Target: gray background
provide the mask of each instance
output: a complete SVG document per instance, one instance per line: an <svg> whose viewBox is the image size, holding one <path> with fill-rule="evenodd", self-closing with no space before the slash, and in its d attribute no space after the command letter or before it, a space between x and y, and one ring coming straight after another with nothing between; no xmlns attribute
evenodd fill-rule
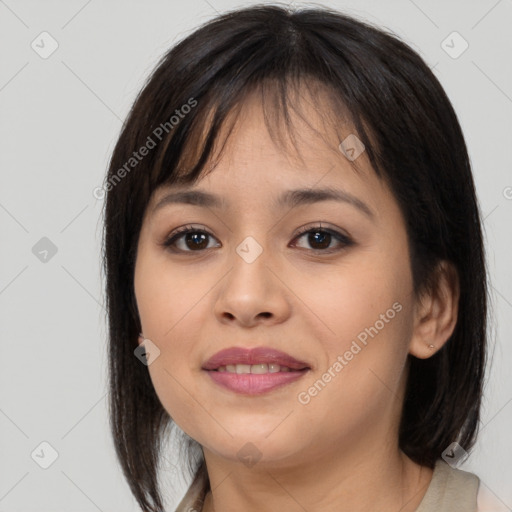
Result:
<svg viewBox="0 0 512 512"><path fill-rule="evenodd" d="M106 330L100 269L101 201L93 197L93 190L100 185L121 124L144 80L162 54L174 43L219 12L245 4L228 0L143 1L0 1L0 168L2 175L0 210L2 242L0 273L0 335L3 356L0 361L0 511L133 511L137 509L116 461L108 430L106 384ZM385 2L337 0L323 3L393 30L421 54L443 84L457 112L466 137L484 218L493 303L490 377L486 385L481 434L476 449L462 468L477 473L485 484L508 508L512 507L511 425L512 415L511 329L512 301L512 274L510 269L512 201L511 145L512 95L512 71L511 0L453 1L398 0ZM169 511L179 501L188 483L180 480L170 455L167 477L178 485L173 495L169 489ZM34 40L39 52L51 50L51 40L42 33L46 30L59 45L55 53L44 59L30 46ZM51 452L42 442L49 442L59 456L46 470L38 464L51 462ZM470 44L465 53L453 58L464 47L457 35L442 43L455 30ZM58 252L41 253L48 245L47 236Z"/></svg>

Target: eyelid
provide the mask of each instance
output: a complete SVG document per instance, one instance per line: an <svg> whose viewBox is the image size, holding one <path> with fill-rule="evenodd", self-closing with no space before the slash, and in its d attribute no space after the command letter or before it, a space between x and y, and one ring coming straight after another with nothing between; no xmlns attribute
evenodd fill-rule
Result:
<svg viewBox="0 0 512 512"><path fill-rule="evenodd" d="M340 252L347 247L349 247L355 244L353 237L344 230L340 229L342 228L325 226L322 221L317 221L300 228L294 236L293 241L294 241L300 238L305 234L318 231L327 233L334 237L338 242L342 244L342 247L336 247L329 249L310 249L308 250L316 254L326 254L324 255Z"/></svg>
<svg viewBox="0 0 512 512"><path fill-rule="evenodd" d="M165 236L163 240L160 244L165 247L170 247L171 243L177 239L180 235L185 234L189 232L198 232L206 234L211 237L217 239L205 226L201 225L196 225L189 224L179 227L174 230L169 234ZM186 251L189 252L194 252L192 251Z"/></svg>
<svg viewBox="0 0 512 512"><path fill-rule="evenodd" d="M325 225L324 221L315 221L299 228L298 227L297 233L293 236L295 237L299 236L303 234L312 230L325 231L331 233L336 233L342 235L348 239L352 239L351 235L350 235L344 230L338 227L329 226L329 224Z"/></svg>
<svg viewBox="0 0 512 512"><path fill-rule="evenodd" d="M324 232L335 238L338 242L342 244L342 247L327 249L303 249L318 254L330 254L335 252L339 252L345 248L350 246L355 243L352 237L343 229L326 226L320 221L316 221L301 227L293 236L292 243L307 233L318 231ZM202 233L216 240L218 239L205 227L201 225L195 225L189 224L184 226L177 228L167 235L159 245L176 254L195 253L203 253L208 249L195 250L185 250L173 248L174 243L187 233Z"/></svg>

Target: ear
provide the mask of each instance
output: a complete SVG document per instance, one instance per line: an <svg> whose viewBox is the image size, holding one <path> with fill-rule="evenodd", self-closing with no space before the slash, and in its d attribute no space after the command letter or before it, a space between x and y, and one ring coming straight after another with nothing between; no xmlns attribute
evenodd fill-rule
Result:
<svg viewBox="0 0 512 512"><path fill-rule="evenodd" d="M415 306L414 327L409 349L409 353L417 358L424 359L428 358L442 348L453 332L457 321L460 290L458 274L454 266L447 261L441 261L435 270L431 283L417 300Z"/></svg>
<svg viewBox="0 0 512 512"><path fill-rule="evenodd" d="M138 342L139 347L144 341L145 338L144 337L142 333L139 333Z"/></svg>

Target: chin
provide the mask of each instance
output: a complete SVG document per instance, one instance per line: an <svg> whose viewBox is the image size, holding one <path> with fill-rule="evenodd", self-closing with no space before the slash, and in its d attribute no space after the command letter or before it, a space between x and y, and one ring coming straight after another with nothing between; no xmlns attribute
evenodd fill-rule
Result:
<svg viewBox="0 0 512 512"><path fill-rule="evenodd" d="M271 429L264 432L245 433L241 435L233 433L233 438L218 440L218 444L210 438L205 444L201 443L203 448L221 458L232 461L238 461L249 467L257 464L261 466L267 464L274 467L280 463L291 462L299 456L297 443L290 442L291 438L286 436L282 437L272 435L273 438L271 442L268 435Z"/></svg>

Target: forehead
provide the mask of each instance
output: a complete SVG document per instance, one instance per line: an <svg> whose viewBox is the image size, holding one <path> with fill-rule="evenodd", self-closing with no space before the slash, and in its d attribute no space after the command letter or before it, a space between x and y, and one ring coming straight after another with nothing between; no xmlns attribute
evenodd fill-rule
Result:
<svg viewBox="0 0 512 512"><path fill-rule="evenodd" d="M205 175L205 170L213 165L221 154L225 161L242 150L256 158L259 150L267 155L273 151L290 159L301 159L303 150L307 150L308 158L314 158L315 153L324 160L324 153L328 148L336 158L340 156L339 142L358 136L352 120L353 116L359 114L350 112L339 92L312 76L292 79L282 80L268 78L259 83L249 85L226 103L221 97L205 98L200 103L190 131L186 135L185 143L176 168L176 173L183 177L196 165L202 156L206 142L212 138L212 132L215 125L214 145L207 164L203 167L201 175ZM353 167L357 168L362 159L356 154L351 162ZM219 114L226 109L228 114ZM230 151L226 151L224 146L229 146ZM169 170L162 169L163 174ZM368 126L364 123L366 131Z"/></svg>
<svg viewBox="0 0 512 512"><path fill-rule="evenodd" d="M198 179L193 185L175 187L167 184L155 192L153 204L172 188L192 188L199 185L209 188L219 188L234 191L252 187L255 193L263 187L273 186L281 188L293 184L309 187L318 182L327 187L334 185L342 178L351 182L364 181L377 182L376 175L369 162L363 145L347 116L341 118L339 112L335 114L329 95L324 89L314 84L298 91L290 90L286 111L275 107L275 90L257 90L247 96L244 101L231 111L221 127L216 139L213 150ZM205 125L200 128L203 143L206 136L211 118L207 117ZM197 133L192 138L188 152L203 145L198 142Z"/></svg>

